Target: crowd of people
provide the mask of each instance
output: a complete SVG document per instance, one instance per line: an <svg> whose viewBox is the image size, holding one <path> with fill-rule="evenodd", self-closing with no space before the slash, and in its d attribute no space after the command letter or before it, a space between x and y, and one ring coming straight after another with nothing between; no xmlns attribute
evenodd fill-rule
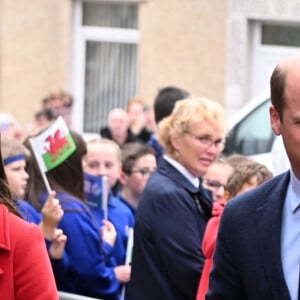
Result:
<svg viewBox="0 0 300 300"><path fill-rule="evenodd" d="M192 95L179 87L167 86L159 90L151 107L138 98L129 99L127 108L114 107L109 114L106 127L99 128L99 137L87 140L79 133L71 129L70 114L74 98L63 90L51 93L42 101L42 109L34 114L35 126L26 137L20 133L17 123L10 114L0 115L1 150L0 177L0 212L3 223L0 236L0 259L4 265L1 275L6 277L1 293L5 290L6 299L58 299L57 290L107 300L169 300L298 299L300 230L299 223L300 158L299 153L300 87L297 80L300 76L300 55L283 60L275 69L271 78L271 94L270 119L274 135L281 135L292 169L276 177L263 165L243 155L234 154L227 157L222 153L226 142L226 112L216 101ZM53 125L59 116L63 116L76 150L43 175L29 140ZM131 229L135 234L130 248ZM45 177L51 189L45 183Z"/></svg>

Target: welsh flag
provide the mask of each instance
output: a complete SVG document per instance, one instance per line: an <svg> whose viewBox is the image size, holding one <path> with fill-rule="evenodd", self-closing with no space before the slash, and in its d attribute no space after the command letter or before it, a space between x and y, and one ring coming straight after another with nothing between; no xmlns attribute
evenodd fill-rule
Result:
<svg viewBox="0 0 300 300"><path fill-rule="evenodd" d="M32 149L41 171L43 173L52 169L56 167L62 163L66 159L76 150L76 146L72 137L62 117L58 117L56 121L47 129L37 136L29 139Z"/></svg>

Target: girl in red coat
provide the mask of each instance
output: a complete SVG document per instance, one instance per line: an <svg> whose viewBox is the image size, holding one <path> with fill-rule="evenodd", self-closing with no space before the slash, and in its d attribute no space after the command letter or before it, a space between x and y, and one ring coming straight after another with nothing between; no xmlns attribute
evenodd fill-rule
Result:
<svg viewBox="0 0 300 300"><path fill-rule="evenodd" d="M30 224L20 218L11 199L10 192L7 183L2 160L2 156L0 152L0 221L1 219L0 233L0 300L57 300L58 296L55 282L46 248L44 239L40 230L36 225Z"/></svg>

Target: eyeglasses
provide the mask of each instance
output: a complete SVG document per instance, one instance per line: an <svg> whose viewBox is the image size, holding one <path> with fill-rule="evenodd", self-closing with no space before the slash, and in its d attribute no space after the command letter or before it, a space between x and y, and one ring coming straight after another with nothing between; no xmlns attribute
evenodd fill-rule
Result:
<svg viewBox="0 0 300 300"><path fill-rule="evenodd" d="M222 186L224 189L224 185L218 181L216 180L212 180L205 178L203 178L203 182L202 183L204 187L212 190L219 190Z"/></svg>
<svg viewBox="0 0 300 300"><path fill-rule="evenodd" d="M195 138L197 140L204 146L207 148L210 148L213 144L217 150L221 151L224 149L225 145L225 141L224 139L220 139L213 141L209 136L205 135L201 135L199 136L192 133L188 131L183 132L187 134L188 134Z"/></svg>
<svg viewBox="0 0 300 300"><path fill-rule="evenodd" d="M143 176L149 176L156 170L154 169L152 170L148 168L140 168L142 169L138 169L134 170L134 169L129 172L126 173L130 174L135 173L139 173Z"/></svg>

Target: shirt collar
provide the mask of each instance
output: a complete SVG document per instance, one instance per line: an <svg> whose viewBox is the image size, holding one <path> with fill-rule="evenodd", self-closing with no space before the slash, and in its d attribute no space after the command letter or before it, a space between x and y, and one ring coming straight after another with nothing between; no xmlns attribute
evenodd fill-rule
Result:
<svg viewBox="0 0 300 300"><path fill-rule="evenodd" d="M199 188L199 179L198 177L194 177L188 170L179 163L170 157L166 155L164 155L163 158L169 163L185 177L192 183L192 185L196 187L197 188Z"/></svg>
<svg viewBox="0 0 300 300"><path fill-rule="evenodd" d="M292 211L295 212L298 207L299 207L300 203L300 196L299 198L300 192L300 181L295 175L292 170L291 168L290 170L290 184L292 195L290 202Z"/></svg>

